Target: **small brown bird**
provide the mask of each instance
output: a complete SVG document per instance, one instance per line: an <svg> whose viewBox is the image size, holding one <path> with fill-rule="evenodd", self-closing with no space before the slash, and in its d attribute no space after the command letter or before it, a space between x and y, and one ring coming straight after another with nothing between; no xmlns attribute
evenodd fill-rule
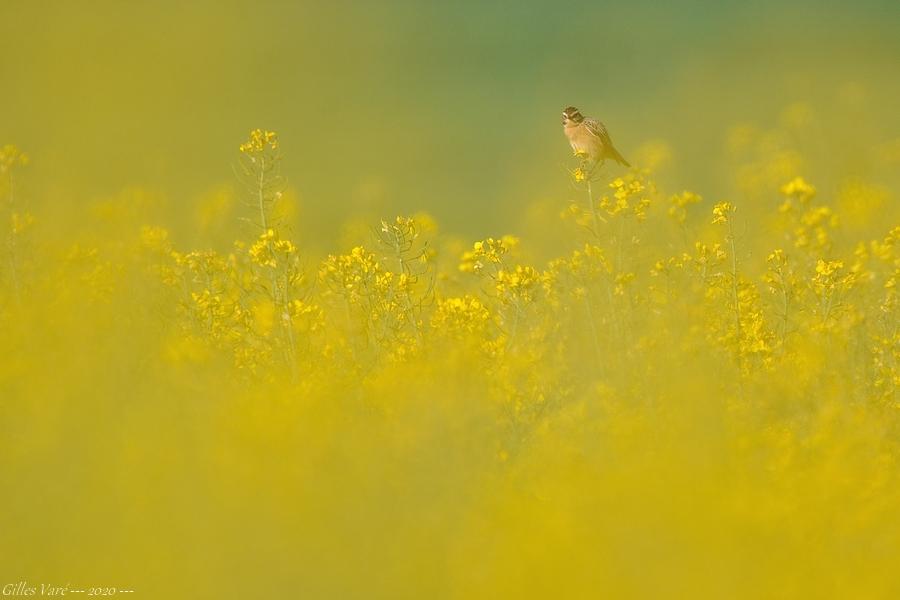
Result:
<svg viewBox="0 0 900 600"><path fill-rule="evenodd" d="M610 158L627 167L631 166L615 148L604 125L596 119L583 117L579 110L572 105L563 110L563 118L564 132L569 141L572 148L576 155L582 156L596 164Z"/></svg>

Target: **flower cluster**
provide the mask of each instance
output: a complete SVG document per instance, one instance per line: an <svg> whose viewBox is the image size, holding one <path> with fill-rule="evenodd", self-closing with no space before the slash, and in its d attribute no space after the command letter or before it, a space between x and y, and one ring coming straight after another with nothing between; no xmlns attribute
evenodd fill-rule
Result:
<svg viewBox="0 0 900 600"><path fill-rule="evenodd" d="M275 132L259 129L255 129L250 132L248 140L240 145L239 149L241 153L249 155L260 154L268 150L278 150L278 137Z"/></svg>
<svg viewBox="0 0 900 600"><path fill-rule="evenodd" d="M670 206L668 210L668 215L679 224L684 224L686 220L689 206L702 202L702 197L695 193L688 191L684 191L680 194L671 196L670 201Z"/></svg>
<svg viewBox="0 0 900 600"><path fill-rule="evenodd" d="M479 274L486 266L493 265L498 270L503 263L503 257L518 245L519 241L515 236L506 235L499 239L489 238L474 243L472 249L464 254L459 265L459 271Z"/></svg>
<svg viewBox="0 0 900 600"><path fill-rule="evenodd" d="M438 300L430 322L433 329L442 334L450 335L463 338L467 335L483 335L491 318L490 312L481 300L471 294L460 297L451 297Z"/></svg>
<svg viewBox="0 0 900 600"><path fill-rule="evenodd" d="M730 220L730 217L736 210L733 204L726 202L720 202L715 205L713 209L713 217L712 224L728 224Z"/></svg>
<svg viewBox="0 0 900 600"><path fill-rule="evenodd" d="M250 257L253 263L259 266L268 268L275 269L286 260L295 257L298 252L297 247L289 240L281 239L275 229L269 228L259 236L256 242L250 247L249 252Z"/></svg>
<svg viewBox="0 0 900 600"><path fill-rule="evenodd" d="M527 303L533 301L535 297L535 293L541 289L542 274L530 266L517 265L509 270L502 269L496 274L495 287L498 298L504 303Z"/></svg>
<svg viewBox="0 0 900 600"><path fill-rule="evenodd" d="M332 293L345 297L349 303L354 304L358 303L373 292L376 281L382 272L382 268L375 255L361 246L356 246L348 254L340 255L329 255L322 265L319 271L319 278Z"/></svg>
<svg viewBox="0 0 900 600"><path fill-rule="evenodd" d="M797 177L792 180L781 187L781 193L787 198L785 204L796 202L803 206L808 205L816 193L816 189L801 177ZM780 210L785 210L785 207Z"/></svg>
<svg viewBox="0 0 900 600"><path fill-rule="evenodd" d="M778 209L786 222L785 227L789 230L796 248L806 249L815 253L820 253L828 250L831 244L831 233L838 225L838 220L831 207L822 205L815 205L812 201L816 194L816 189L800 176L782 186L781 191L785 199Z"/></svg>
<svg viewBox="0 0 900 600"><path fill-rule="evenodd" d="M26 166L29 162L29 157L17 147L11 144L6 144L0 148L0 175L11 172L14 168Z"/></svg>
<svg viewBox="0 0 900 600"><path fill-rule="evenodd" d="M639 222L647 219L647 211L651 203L647 184L639 174L629 172L627 176L614 179L609 185L613 192L611 197L604 195L599 201L599 206L610 216L622 216L633 215Z"/></svg>

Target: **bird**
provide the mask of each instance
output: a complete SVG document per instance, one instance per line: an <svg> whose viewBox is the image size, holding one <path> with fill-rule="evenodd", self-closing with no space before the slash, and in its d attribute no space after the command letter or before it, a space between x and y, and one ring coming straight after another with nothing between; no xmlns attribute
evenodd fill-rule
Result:
<svg viewBox="0 0 900 600"><path fill-rule="evenodd" d="M575 154L591 161L595 164L601 163L607 159L612 159L622 165L627 167L631 166L627 161L614 147L606 128L599 120L589 117L585 118L575 106L569 106L563 110L563 120L564 132Z"/></svg>

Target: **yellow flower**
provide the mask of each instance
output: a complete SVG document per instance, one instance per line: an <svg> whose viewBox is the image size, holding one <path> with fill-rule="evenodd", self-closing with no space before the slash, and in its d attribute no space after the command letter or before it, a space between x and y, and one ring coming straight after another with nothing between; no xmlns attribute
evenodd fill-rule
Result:
<svg viewBox="0 0 900 600"><path fill-rule="evenodd" d="M696 204L702 201L702 196L689 191L684 191L680 194L675 195L670 198L670 206L667 214L680 224L685 222L687 214L687 207L691 205Z"/></svg>
<svg viewBox="0 0 900 600"><path fill-rule="evenodd" d="M463 272L480 273L486 264L502 265L503 257L520 242L515 236L505 235L500 239L488 238L482 241L478 241L473 244L473 250L464 253L459 266L459 270Z"/></svg>
<svg viewBox="0 0 900 600"><path fill-rule="evenodd" d="M646 217L651 201L649 196L644 193L648 190L648 185L641 179L641 175L636 173L630 173L623 178L621 177L615 179L609 184L609 188L613 189L612 197L606 196L601 197L598 203L599 207L603 209L611 216L623 216L634 215L638 221L643 221ZM652 184L649 185L652 192Z"/></svg>
<svg viewBox="0 0 900 600"><path fill-rule="evenodd" d="M472 333L483 331L490 319L490 313L480 300L472 296L467 295L462 297L454 297L438 300L436 309L431 319L431 328L453 335L465 332Z"/></svg>
<svg viewBox="0 0 900 600"><path fill-rule="evenodd" d="M343 255L331 255L323 262L319 272L319 277L335 293L343 296L351 303L358 303L364 295L372 294L378 282L383 286L387 283L386 279L380 277L382 270L374 254L370 252L360 245L353 248L349 254Z"/></svg>
<svg viewBox="0 0 900 600"><path fill-rule="evenodd" d="M6 173L16 167L26 166L29 162L29 157L14 145L8 144L0 148L0 174Z"/></svg>
<svg viewBox="0 0 900 600"><path fill-rule="evenodd" d="M770 253L767 257L767 263L774 265L782 265L786 264L786 255L782 249L777 249Z"/></svg>
<svg viewBox="0 0 900 600"><path fill-rule="evenodd" d="M816 265L816 274L824 276L830 276L840 269L842 269L844 265L843 261L826 261L819 259Z"/></svg>
<svg viewBox="0 0 900 600"><path fill-rule="evenodd" d="M815 196L816 189L802 178L798 176L786 184L782 186L781 193L787 197L796 199L802 203L806 203Z"/></svg>
<svg viewBox="0 0 900 600"><path fill-rule="evenodd" d="M278 146L277 134L271 131L256 129L250 132L248 141L239 146L240 152L249 155L254 155L263 153L266 149L277 150Z"/></svg>
<svg viewBox="0 0 900 600"><path fill-rule="evenodd" d="M729 221L730 215L734 213L736 209L730 202L720 202L715 205L713 209L713 217L712 224L727 224Z"/></svg>
<svg viewBox="0 0 900 600"><path fill-rule="evenodd" d="M540 285L542 279L541 274L532 267L528 266L517 265L514 269L497 271L495 288L502 302L521 301L529 302L534 299L534 293Z"/></svg>
<svg viewBox="0 0 900 600"><path fill-rule="evenodd" d="M625 296L626 287L635 280L635 273L627 272L629 273L621 273L616 275L614 279L614 294L618 296Z"/></svg>

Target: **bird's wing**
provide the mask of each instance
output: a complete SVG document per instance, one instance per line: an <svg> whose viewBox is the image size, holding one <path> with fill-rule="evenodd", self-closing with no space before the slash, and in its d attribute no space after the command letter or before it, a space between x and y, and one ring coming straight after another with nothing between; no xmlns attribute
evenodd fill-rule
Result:
<svg viewBox="0 0 900 600"><path fill-rule="evenodd" d="M611 147L612 145L610 137L604 125L596 119L592 118L585 118L583 123L588 131L593 135L599 138L604 146Z"/></svg>

